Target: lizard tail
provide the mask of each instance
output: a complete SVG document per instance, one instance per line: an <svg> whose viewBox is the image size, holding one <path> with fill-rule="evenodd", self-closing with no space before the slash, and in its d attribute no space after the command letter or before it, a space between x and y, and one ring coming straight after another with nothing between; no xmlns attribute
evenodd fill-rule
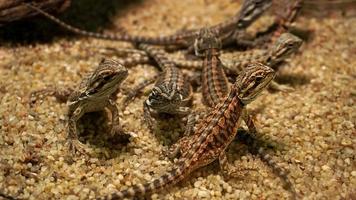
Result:
<svg viewBox="0 0 356 200"><path fill-rule="evenodd" d="M125 34L118 35L116 34L104 34L83 30L67 24L59 19L32 4L28 3L24 3L26 6L38 12L49 19L56 23L63 28L74 33L84 36L102 39L107 40L121 41L134 42L140 42L150 44L162 45L166 44L177 45L186 45L182 39L182 38L175 35L165 36L160 36L156 38L152 37L141 36L137 36Z"/></svg>
<svg viewBox="0 0 356 200"><path fill-rule="evenodd" d="M131 197L142 196L146 194L154 192L167 187L175 184L183 179L184 179L185 169L188 169L183 165L179 166L178 166L167 172L158 178L154 180L144 184L140 184L134 185L130 187L127 189L120 191L116 193L109 194L109 195L102 198L98 198L97 200L109 200L122 199Z"/></svg>

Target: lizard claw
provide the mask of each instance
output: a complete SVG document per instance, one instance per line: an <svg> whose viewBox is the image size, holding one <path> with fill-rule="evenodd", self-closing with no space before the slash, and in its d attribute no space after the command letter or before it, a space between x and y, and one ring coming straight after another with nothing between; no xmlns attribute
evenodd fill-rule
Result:
<svg viewBox="0 0 356 200"><path fill-rule="evenodd" d="M78 152L80 155L85 154L83 155L88 154L88 152L85 148L85 145L78 140L72 140L68 142L69 149L72 154L73 155L74 155Z"/></svg>
<svg viewBox="0 0 356 200"><path fill-rule="evenodd" d="M125 132L121 127L115 126L117 127L113 127L110 133L109 140L110 138L110 143L116 144L120 143L121 144L127 144L129 142L129 138L132 136L130 135L135 133Z"/></svg>
<svg viewBox="0 0 356 200"><path fill-rule="evenodd" d="M110 134L110 138L112 138L117 135L124 135L126 134L123 130L121 126L113 126L111 129Z"/></svg>
<svg viewBox="0 0 356 200"><path fill-rule="evenodd" d="M231 178L242 178L247 176L250 171L257 171L258 169L258 168L254 166L246 167L238 167L232 166L234 167L223 170L223 174L224 178L228 179Z"/></svg>

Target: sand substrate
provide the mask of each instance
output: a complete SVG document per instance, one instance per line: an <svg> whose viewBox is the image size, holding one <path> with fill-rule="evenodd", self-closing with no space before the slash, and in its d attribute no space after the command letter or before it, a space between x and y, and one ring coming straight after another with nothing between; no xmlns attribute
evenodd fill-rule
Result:
<svg viewBox="0 0 356 200"><path fill-rule="evenodd" d="M128 47L129 43L104 41L70 36L56 38L52 42L27 45L18 45L11 43L3 43L0 50L0 192L23 199L93 199L127 187L133 184L146 182L170 169L173 164L168 158L160 157L160 153L180 137L184 131L174 118L161 122L159 127L152 134L143 122L142 103L146 98L151 86L120 113L122 126L131 136L127 145L117 142L108 142L105 138L105 127L100 126L105 119L91 116L85 118L80 126L81 138L90 152L90 156L72 156L68 153L66 143L66 104L57 102L53 97L46 98L32 109L28 107L28 97L31 91L53 85L59 87L76 87L85 73L90 71L104 56L115 57L100 49L107 47ZM293 92L272 92L266 91L254 102L248 106L249 111L254 115L258 124L259 131L285 146L285 150L269 151L282 167L290 169L289 177L301 199L355 199L356 177L355 157L356 87L356 19L339 17L315 18L308 16L300 16L296 26L313 32L311 39L303 44L299 52L290 59L278 72L277 81L295 88ZM283 181L257 156L251 154L242 143L233 142L228 149L229 162L241 167L255 166L257 170L250 171L240 178L225 178L216 162L193 173L184 181L149 197L157 199L289 199L292 195L283 186ZM179 1L161 0L148 0L130 6L120 12L119 16L113 18L114 25L120 25L132 34L149 35L170 34L185 28L195 28L218 23L235 14L239 7L239 3L228 0L215 1L189 0ZM124 89L131 88L149 77L153 76L158 71L151 65L138 65L130 68L130 75L123 84ZM198 91L194 96L194 108L201 107L201 96ZM254 28L265 27L263 18ZM124 97L119 93L117 102L119 106Z"/></svg>

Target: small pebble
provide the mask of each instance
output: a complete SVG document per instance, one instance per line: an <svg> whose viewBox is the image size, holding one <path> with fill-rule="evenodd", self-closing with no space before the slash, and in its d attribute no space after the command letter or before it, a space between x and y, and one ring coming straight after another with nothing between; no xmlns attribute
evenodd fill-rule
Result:
<svg viewBox="0 0 356 200"><path fill-rule="evenodd" d="M199 197L202 198L209 198L210 196L209 192L207 191L199 191L198 194Z"/></svg>

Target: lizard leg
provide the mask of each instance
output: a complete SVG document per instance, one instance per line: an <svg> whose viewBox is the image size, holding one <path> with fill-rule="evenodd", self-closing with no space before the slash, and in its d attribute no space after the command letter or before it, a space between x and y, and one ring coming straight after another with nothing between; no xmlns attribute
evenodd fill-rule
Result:
<svg viewBox="0 0 356 200"><path fill-rule="evenodd" d="M188 115L188 117L185 128L184 136L190 136L194 131L194 127L196 123L197 119L196 121L196 114L194 113L192 113Z"/></svg>
<svg viewBox="0 0 356 200"><path fill-rule="evenodd" d="M184 137L185 136L191 136L194 132L195 125L201 120L206 113L211 111L211 109L209 107L207 110L203 111L200 110L196 111L193 112L188 115L187 120L185 127Z"/></svg>
<svg viewBox="0 0 356 200"><path fill-rule="evenodd" d="M174 111L176 114L181 115L188 115L190 113L191 109L190 107L184 107L182 106L180 107Z"/></svg>
<svg viewBox="0 0 356 200"><path fill-rule="evenodd" d="M183 153L188 151L187 147L190 145L187 145L190 139L190 137L194 132L194 126L201 116L200 117L201 112L196 112L194 113L190 113L188 116L187 123L186 121L185 131L183 137L177 141L177 142L170 146L168 150L162 151L164 152L160 155L170 158L168 159L173 159L179 157L177 156Z"/></svg>
<svg viewBox="0 0 356 200"><path fill-rule="evenodd" d="M86 152L84 144L79 141L78 134L77 123L81 116L83 115L82 110L80 107L78 107L69 118L68 125L68 133L67 140L69 148L69 149L73 155L77 152L78 152L82 154L88 153Z"/></svg>
<svg viewBox="0 0 356 200"><path fill-rule="evenodd" d="M245 171L248 170L257 170L257 167L253 166L255 165L245 168L247 167L239 167L232 165L228 162L227 156L225 151L224 151L222 152L221 152L218 159L219 159L219 163L221 168L222 169L225 176L229 177L233 177L237 178L243 176L245 176L247 172Z"/></svg>
<svg viewBox="0 0 356 200"><path fill-rule="evenodd" d="M110 135L112 137L116 135L117 134L123 134L123 132L122 128L120 124L119 117L119 110L115 102L110 99L109 100L108 106L107 106L111 113L112 117L112 121Z"/></svg>
<svg viewBox="0 0 356 200"><path fill-rule="evenodd" d="M178 142L176 143L175 143L168 148L169 149L164 149L161 153L160 157L163 159L164 157L168 157L170 160L174 160L173 159L178 157L181 152L181 146L179 142Z"/></svg>
<svg viewBox="0 0 356 200"><path fill-rule="evenodd" d="M145 121L147 124L150 130L154 129L153 128L153 118L152 118L150 109L146 102L146 101L142 104L144 104L143 106L144 112L143 116Z"/></svg>
<svg viewBox="0 0 356 200"><path fill-rule="evenodd" d="M173 159L178 157L184 153L189 151L189 145L187 145L191 139L191 138L187 136L184 136L175 143L168 148L168 150L162 152L161 155L167 157L172 160Z"/></svg>
<svg viewBox="0 0 356 200"><path fill-rule="evenodd" d="M148 79L144 81L131 90L127 95L123 102L123 106L126 107L130 102L131 101L135 98L142 89L156 81L158 76L154 76L152 79Z"/></svg>
<svg viewBox="0 0 356 200"><path fill-rule="evenodd" d="M250 135L254 138L258 137L256 136L257 132L257 129L254 122L252 116L248 113L249 112L245 109L242 114L242 118L249 130Z"/></svg>
<svg viewBox="0 0 356 200"><path fill-rule="evenodd" d="M29 105L30 103L30 107L33 107L40 98L41 101L44 97L49 96L54 96L60 102L66 102L69 96L73 91L73 89L69 88L62 88L62 89L54 87L55 86L50 86L50 87L43 89L31 92L30 94L29 101L30 99Z"/></svg>

